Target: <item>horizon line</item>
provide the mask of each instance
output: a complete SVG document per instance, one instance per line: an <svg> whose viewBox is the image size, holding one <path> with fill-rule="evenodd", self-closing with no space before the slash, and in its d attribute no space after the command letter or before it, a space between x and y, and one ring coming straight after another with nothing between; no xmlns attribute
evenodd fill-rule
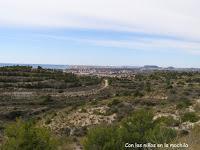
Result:
<svg viewBox="0 0 200 150"><path fill-rule="evenodd" d="M87 65L83 64L84 65L78 64L58 64L42 63L4 63L0 62L0 64L16 65L47 65L62 66L78 66L93 67L114 67L118 68L116 67L120 68L131 67L135 67L139 68L147 66L153 66L161 68L168 68L172 67L173 68L188 69L200 69L200 67L179 67L169 66L171 65L167 66L164 66L152 64L140 65L107 65L91 64Z"/></svg>

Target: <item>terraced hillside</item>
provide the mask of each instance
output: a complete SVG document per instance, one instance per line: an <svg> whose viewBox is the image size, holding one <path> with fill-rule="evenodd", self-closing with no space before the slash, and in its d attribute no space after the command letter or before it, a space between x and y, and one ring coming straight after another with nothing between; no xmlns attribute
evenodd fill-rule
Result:
<svg viewBox="0 0 200 150"><path fill-rule="evenodd" d="M69 73L64 73L58 70L51 70L43 69L39 66L36 70L28 66L13 66L9 67L4 67L0 68L0 120L13 120L17 117L28 117L40 114L52 109L56 109L67 106L74 103L78 100L79 102L89 96L96 95L104 89L105 84L103 80L99 78L93 77L79 77Z"/></svg>

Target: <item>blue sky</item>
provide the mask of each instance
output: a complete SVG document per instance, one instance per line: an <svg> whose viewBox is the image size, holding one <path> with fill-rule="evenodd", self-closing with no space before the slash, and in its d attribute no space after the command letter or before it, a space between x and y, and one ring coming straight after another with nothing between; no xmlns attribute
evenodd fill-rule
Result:
<svg viewBox="0 0 200 150"><path fill-rule="evenodd" d="M44 0L40 1L38 0L32 1L18 0L14 1L10 0L0 0L0 62L5 63L26 63L49 64L105 65L131 65L135 66L150 65L183 67L200 67L200 32L199 28L200 24L200 14L196 0L187 0L183 2L180 0L169 1L159 0L151 0L151 2L144 0L120 0L117 2L113 0L102 0L102 2L95 0L85 0L84 3L80 0L71 1L69 0Z"/></svg>

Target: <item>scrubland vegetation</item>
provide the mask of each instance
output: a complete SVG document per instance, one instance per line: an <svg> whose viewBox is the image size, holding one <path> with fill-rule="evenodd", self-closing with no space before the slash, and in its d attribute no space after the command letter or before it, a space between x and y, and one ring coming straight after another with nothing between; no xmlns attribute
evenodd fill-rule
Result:
<svg viewBox="0 0 200 150"><path fill-rule="evenodd" d="M18 149L22 150L41 149L82 149L91 150L112 150L131 149L124 147L126 143L185 143L189 145L189 150L198 150L200 147L200 134L199 130L200 120L200 72L194 72L158 71L153 71L145 73L137 73L134 78L101 78L92 76L79 76L57 70L44 69L40 67L35 69L28 66L14 66L12 67L4 67L0 68L0 137L1 149ZM105 79L109 81L109 86L105 88L104 83ZM146 148L137 148L141 150Z"/></svg>

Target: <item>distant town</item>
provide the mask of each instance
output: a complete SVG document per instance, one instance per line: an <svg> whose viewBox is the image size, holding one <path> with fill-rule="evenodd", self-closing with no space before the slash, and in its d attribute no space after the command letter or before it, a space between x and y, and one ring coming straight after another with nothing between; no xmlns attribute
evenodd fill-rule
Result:
<svg viewBox="0 0 200 150"><path fill-rule="evenodd" d="M70 72L79 75L92 75L102 77L109 77L128 78L132 78L138 73L146 73L154 71L175 71L197 72L195 71L199 72L200 70L200 68L179 68L169 67L165 68L157 66L151 65L146 65L141 67L125 66L120 66L122 67L116 66L77 66L73 65L75 66L70 66L65 70L63 71L70 73Z"/></svg>
<svg viewBox="0 0 200 150"><path fill-rule="evenodd" d="M63 65L43 64L18 64L4 63L0 63L0 67L7 66L17 66L15 65L24 66L31 66L34 68L41 67L45 69L54 69L62 71L67 73L71 73L82 76L87 75L91 76L106 77L128 78L134 78L136 73L147 73L155 71L169 71L188 72L200 72L200 68L185 68L165 67L161 67L154 65L136 66L99 66L75 65Z"/></svg>

